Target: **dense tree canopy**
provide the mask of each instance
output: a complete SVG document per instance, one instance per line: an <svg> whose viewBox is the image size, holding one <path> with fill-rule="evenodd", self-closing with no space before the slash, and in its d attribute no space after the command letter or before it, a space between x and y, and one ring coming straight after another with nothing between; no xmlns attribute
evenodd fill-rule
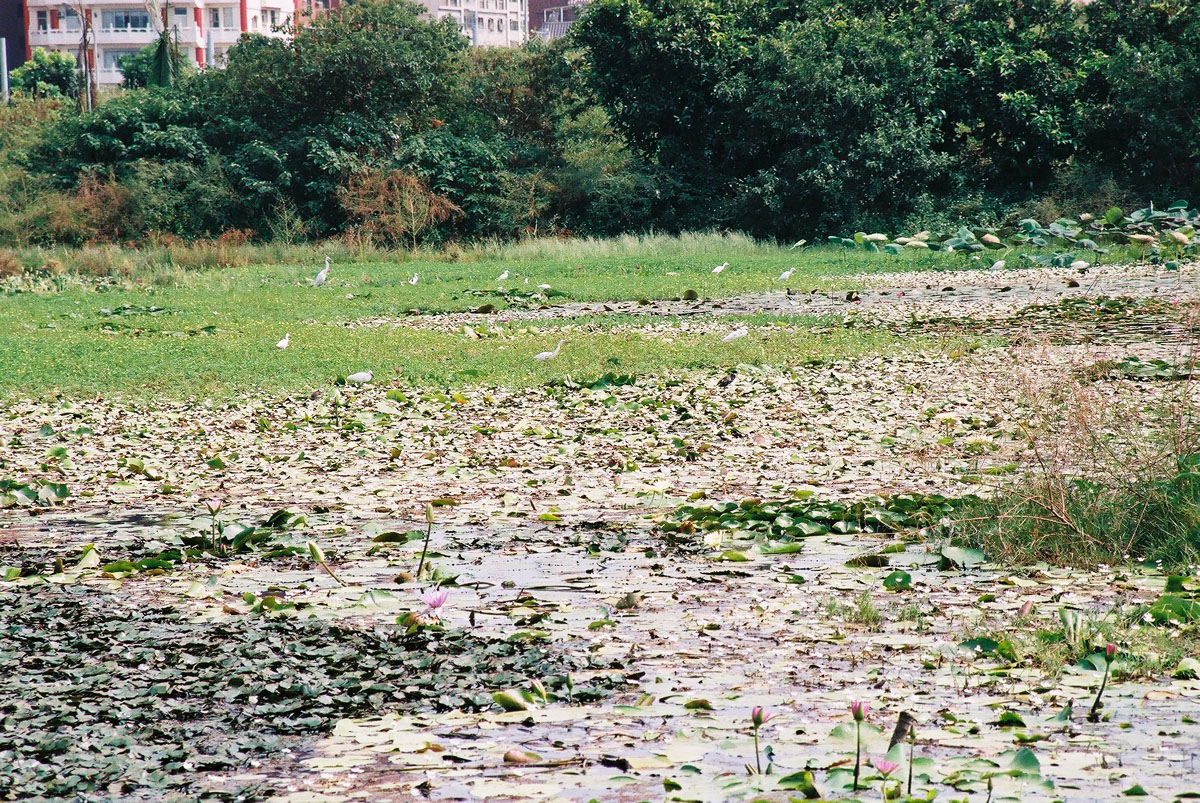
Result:
<svg viewBox="0 0 1200 803"><path fill-rule="evenodd" d="M398 243L556 231L607 234L630 230L731 228L781 238L996 217L1043 196L1060 196L1064 203L1101 201L1118 192L1149 199L1200 194L1200 16L1195 0L1101 0L1082 6L1058 0L805 0L595 0L569 40L510 49L471 49L449 20L430 21L414 3L367 0L318 16L285 39L248 35L228 51L228 67L185 75L172 87L135 90L105 101L93 114L64 113L38 146L19 159L34 183L47 182L76 213L56 215L53 228L15 212L0 231L28 231L27 239L137 238L159 230L190 237L239 228L267 238L282 227L318 236L341 234ZM382 203L372 188L433 216L387 215L388 227L366 218ZM100 192L113 200L105 223L90 220L70 198Z"/></svg>
<svg viewBox="0 0 1200 803"><path fill-rule="evenodd" d="M587 48L592 85L628 140L681 179L675 209L687 226L707 219L770 235L809 227L860 226L890 222L973 191L1008 197L1046 191L1066 169L1099 171L1143 191L1196 190L1200 125L1194 111L1200 79L1200 17L1196 3L1102 0L1081 7L1061 0L902 0L884 3L855 0L597 0L576 37Z"/></svg>

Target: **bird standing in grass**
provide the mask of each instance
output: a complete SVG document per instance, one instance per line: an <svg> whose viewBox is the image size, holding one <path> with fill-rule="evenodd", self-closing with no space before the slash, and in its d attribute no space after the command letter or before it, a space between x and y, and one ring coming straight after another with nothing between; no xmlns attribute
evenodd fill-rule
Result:
<svg viewBox="0 0 1200 803"><path fill-rule="evenodd" d="M779 282L783 282L787 281L791 277L794 272L794 268L783 271L785 272L781 273L777 280Z"/></svg>
<svg viewBox="0 0 1200 803"><path fill-rule="evenodd" d="M560 340L554 350L541 352L535 355L534 359L538 361L546 361L557 357L562 346L565 342L565 340Z"/></svg>
<svg viewBox="0 0 1200 803"><path fill-rule="evenodd" d="M508 281L510 274L508 270L505 270L502 274L497 277L496 281L499 282Z"/></svg>
<svg viewBox="0 0 1200 803"><path fill-rule="evenodd" d="M290 344L290 333L285 333L285 337L277 342L276 347L279 349L287 349Z"/></svg>
<svg viewBox="0 0 1200 803"><path fill-rule="evenodd" d="M410 285L414 285L418 284L419 280L419 274L414 273L409 282Z"/></svg>
<svg viewBox="0 0 1200 803"><path fill-rule="evenodd" d="M712 273L715 274L719 274L725 270L729 264L727 261L713 268Z"/></svg>
<svg viewBox="0 0 1200 803"><path fill-rule="evenodd" d="M327 281L331 266L331 259L326 255L324 262L324 267L317 275L314 280L314 286L318 287L323 285Z"/></svg>
<svg viewBox="0 0 1200 803"><path fill-rule="evenodd" d="M736 329L729 333L723 338L723 342L730 342L746 336L749 332L748 328L743 326Z"/></svg>
<svg viewBox="0 0 1200 803"><path fill-rule="evenodd" d="M354 385L363 385L371 382L373 378L373 372L369 370L367 371L354 373L346 377L346 383Z"/></svg>

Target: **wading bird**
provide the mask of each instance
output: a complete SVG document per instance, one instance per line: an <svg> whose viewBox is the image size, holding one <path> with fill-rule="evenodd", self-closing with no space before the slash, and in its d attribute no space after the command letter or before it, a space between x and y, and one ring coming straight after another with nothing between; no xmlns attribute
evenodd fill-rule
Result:
<svg viewBox="0 0 1200 803"><path fill-rule="evenodd" d="M502 274L497 277L496 281L499 282L508 281L510 274L508 270L505 270Z"/></svg>
<svg viewBox="0 0 1200 803"><path fill-rule="evenodd" d="M535 355L534 359L538 361L545 361L557 357L562 346L565 342L565 340L560 340L554 350L541 352Z"/></svg>
<svg viewBox="0 0 1200 803"><path fill-rule="evenodd" d="M719 274L727 268L729 263L726 261L712 269L712 273Z"/></svg>
<svg viewBox="0 0 1200 803"><path fill-rule="evenodd" d="M795 268L789 269L780 274L777 281L779 282L783 282L788 280L794 272Z"/></svg>
<svg viewBox="0 0 1200 803"><path fill-rule="evenodd" d="M409 282L410 285L416 285L419 281L419 274L414 273Z"/></svg>
<svg viewBox="0 0 1200 803"><path fill-rule="evenodd" d="M285 337L276 343L276 347L279 349L287 349L290 344L290 333L285 333Z"/></svg>
<svg viewBox="0 0 1200 803"><path fill-rule="evenodd" d="M723 342L730 342L746 336L749 332L748 327L741 327L729 333L723 338Z"/></svg>
<svg viewBox="0 0 1200 803"><path fill-rule="evenodd" d="M369 370L367 371L354 373L346 377L346 383L354 385L363 385L372 381L373 377L373 372Z"/></svg>
<svg viewBox="0 0 1200 803"><path fill-rule="evenodd" d="M1006 264L1005 260L998 260L992 264L991 269L994 270L1000 270L1004 268Z"/></svg>
<svg viewBox="0 0 1200 803"><path fill-rule="evenodd" d="M314 280L314 286L320 287L327 281L331 265L330 257L326 256L324 262L324 268L319 272Z"/></svg>

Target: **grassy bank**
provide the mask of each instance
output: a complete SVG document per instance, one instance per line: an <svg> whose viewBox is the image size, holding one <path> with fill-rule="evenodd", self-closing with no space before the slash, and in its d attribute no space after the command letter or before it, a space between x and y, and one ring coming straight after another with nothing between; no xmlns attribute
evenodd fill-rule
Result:
<svg viewBox="0 0 1200 803"><path fill-rule="evenodd" d="M722 342L723 329L715 334L683 333L667 336L632 329L591 332L557 331L586 321L568 321L503 338L475 340L453 333L400 327L348 328L325 322L289 326L291 345L285 352L274 347L285 327L247 314L232 313L203 320L214 329L189 329L182 320L158 318L135 329L101 329L93 319L71 319L52 329L29 329L7 317L0 325L0 346L8 366L0 380L0 395L35 397L58 391L74 396L122 394L135 397L211 395L220 398L258 389L268 393L304 392L356 371L372 370L380 384L397 379L438 387L480 383L526 386L562 380L591 381L606 373L653 374L689 368L727 368L742 363L788 366L819 359L856 357L863 354L908 349L962 348L959 341L899 338L883 332L841 330L816 335L805 328L771 328L730 343ZM541 362L532 359L537 352L553 349L560 334L567 340L558 359Z"/></svg>

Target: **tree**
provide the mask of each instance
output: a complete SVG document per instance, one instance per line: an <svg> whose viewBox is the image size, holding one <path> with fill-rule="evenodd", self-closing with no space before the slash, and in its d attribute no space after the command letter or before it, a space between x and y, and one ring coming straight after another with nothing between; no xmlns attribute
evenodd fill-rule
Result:
<svg viewBox="0 0 1200 803"><path fill-rule="evenodd" d="M788 236L817 230L835 231L852 224L867 226L904 216L932 189L946 182L949 160L937 148L941 118L937 103L936 43L931 32L898 24L892 13L827 0L802 3L753 0L601 0L591 5L577 31L576 40L587 49L588 77L615 123L637 149L672 175L676 189L665 213L685 228L734 227L760 235Z"/></svg>
<svg viewBox="0 0 1200 803"><path fill-rule="evenodd" d="M173 86L190 63L182 54L168 31L164 31L154 43L132 54L121 57L119 66L123 79L123 86L127 89L137 89L151 87L166 87Z"/></svg>
<svg viewBox="0 0 1200 803"><path fill-rule="evenodd" d="M35 98L78 97L79 81L75 60L68 53L37 48L33 52L29 61L11 72L10 81L13 88L23 90Z"/></svg>

